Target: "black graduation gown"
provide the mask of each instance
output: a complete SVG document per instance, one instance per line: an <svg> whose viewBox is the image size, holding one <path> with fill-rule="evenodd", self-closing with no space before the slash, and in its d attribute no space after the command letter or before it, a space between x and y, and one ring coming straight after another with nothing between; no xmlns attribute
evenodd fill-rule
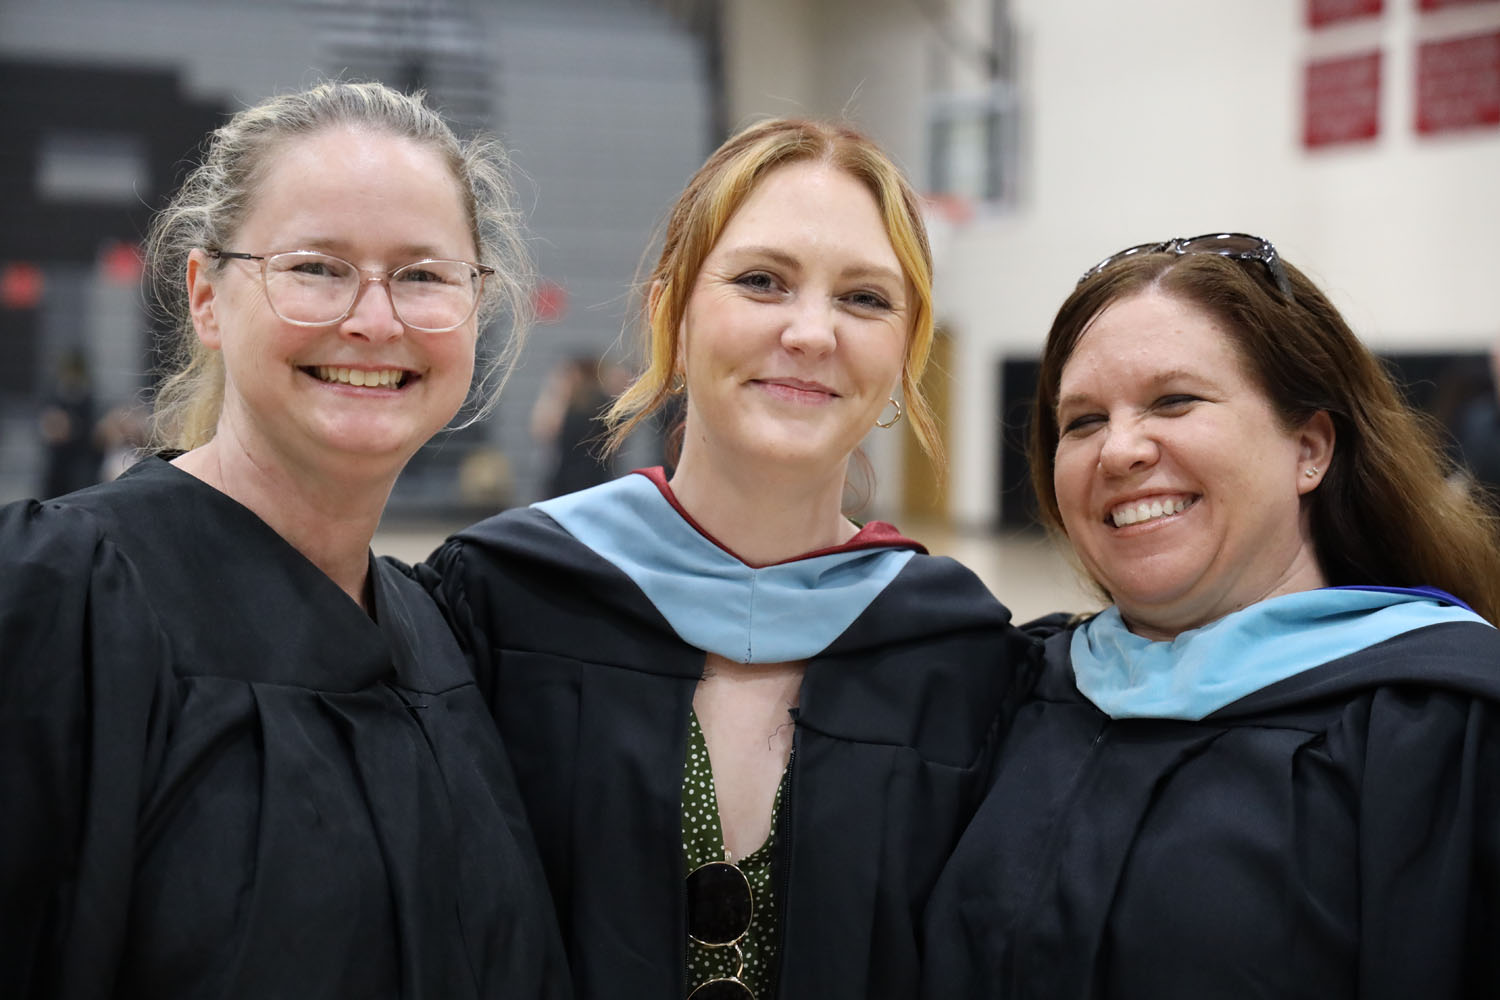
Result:
<svg viewBox="0 0 1500 1000"><path fill-rule="evenodd" d="M0 509L0 991L9 997L526 998L567 996L566 972L555 924L505 752L461 653L429 597L394 568L371 563L378 626L330 580L247 509L160 459L148 459L117 481L43 504L25 501Z"/></svg>
<svg viewBox="0 0 1500 1000"><path fill-rule="evenodd" d="M932 998L1358 998L1500 997L1500 632L1476 623L1431 625L1278 682L1199 721L1111 720L1078 694L1068 659L1069 630L1047 639L1045 670L1034 698L1018 711L985 802L965 834L930 901L924 996Z"/></svg>
<svg viewBox="0 0 1500 1000"><path fill-rule="evenodd" d="M684 643L631 579L536 508L508 511L455 536L421 569L471 650L511 753L554 897L579 997L669 1000L686 995L681 787L692 700L705 653ZM916 554L843 634L807 663L778 835L783 907L778 996L785 998L912 998L919 986L921 906L976 803L1017 673L1008 664L1012 644L1026 642L976 576L951 560Z"/></svg>

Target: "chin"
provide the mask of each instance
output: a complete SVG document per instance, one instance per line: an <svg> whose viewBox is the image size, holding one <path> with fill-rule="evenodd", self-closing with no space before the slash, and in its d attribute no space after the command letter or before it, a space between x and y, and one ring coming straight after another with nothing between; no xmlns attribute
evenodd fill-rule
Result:
<svg viewBox="0 0 1500 1000"><path fill-rule="evenodd" d="M1105 587L1113 602L1127 619L1136 619L1151 621L1172 619L1177 613L1175 609L1187 602L1188 596L1183 587L1175 581L1154 586L1142 581L1131 581L1123 585L1117 581Z"/></svg>
<svg viewBox="0 0 1500 1000"><path fill-rule="evenodd" d="M833 469L842 469L847 462L849 455L842 452L835 454L825 449L811 449L804 446L791 445L785 447L765 449L759 454L762 460L782 466L806 471L809 476L817 475Z"/></svg>
<svg viewBox="0 0 1500 1000"><path fill-rule="evenodd" d="M432 435L415 433L408 429L371 427L337 427L319 436L326 450L341 455L355 457L381 462L398 462L403 465Z"/></svg>
<svg viewBox="0 0 1500 1000"><path fill-rule="evenodd" d="M801 464L826 460L828 449L811 436L805 428L784 428L778 427L771 431L740 436L730 447L745 460L761 462L779 462ZM729 439L721 439L725 445L730 445Z"/></svg>

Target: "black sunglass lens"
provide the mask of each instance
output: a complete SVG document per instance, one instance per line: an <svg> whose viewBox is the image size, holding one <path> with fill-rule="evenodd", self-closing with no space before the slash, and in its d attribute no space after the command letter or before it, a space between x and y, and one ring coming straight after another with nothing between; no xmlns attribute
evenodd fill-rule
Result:
<svg viewBox="0 0 1500 1000"><path fill-rule="evenodd" d="M741 938L749 929L752 910L751 892L744 874L734 865L724 862L713 862L696 868L686 879L688 929L690 936L701 943L711 945L729 945Z"/></svg>
<svg viewBox="0 0 1500 1000"><path fill-rule="evenodd" d="M746 985L736 980L730 979L718 979L704 983L692 992L689 996L689 1000L754 1000L754 995Z"/></svg>
<svg viewBox="0 0 1500 1000"><path fill-rule="evenodd" d="M1186 241L1179 245L1179 253L1211 253L1232 256L1241 256L1265 259L1268 255L1268 244L1259 238L1234 234L1224 234L1214 236L1202 237Z"/></svg>
<svg viewBox="0 0 1500 1000"><path fill-rule="evenodd" d="M1265 265L1278 289L1290 300L1293 294L1288 276L1272 244L1263 238L1236 233L1199 237L1185 241L1179 245L1179 253L1209 253L1241 260L1255 260Z"/></svg>
<svg viewBox="0 0 1500 1000"><path fill-rule="evenodd" d="M1165 249L1171 244L1161 242L1137 245L1118 252L1104 259L1084 273L1077 282L1081 284L1085 281L1121 262L1137 254L1157 252Z"/></svg>

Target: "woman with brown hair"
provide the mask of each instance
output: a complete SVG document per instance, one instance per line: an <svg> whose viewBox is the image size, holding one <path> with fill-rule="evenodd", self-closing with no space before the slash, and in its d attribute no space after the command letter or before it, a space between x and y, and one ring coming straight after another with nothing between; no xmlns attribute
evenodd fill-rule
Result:
<svg viewBox="0 0 1500 1000"><path fill-rule="evenodd" d="M1218 234L1133 247L1091 268L1058 313L1044 351L1032 427L1033 480L1047 523L1062 535L1111 606L1084 621L1052 620L1040 678L1005 742L989 794L949 864L929 906L925 995L933 997L1493 997L1500 983L1500 631L1500 553L1495 524L1473 497L1449 486L1434 438L1318 288L1259 237Z"/></svg>
<svg viewBox="0 0 1500 1000"><path fill-rule="evenodd" d="M935 450L932 420L916 388L932 341L931 261L915 195L889 159L864 137L843 127L780 119L753 126L728 140L697 173L672 210L645 304L646 368L613 407L617 436L673 398L686 398L682 453L670 480L658 468L487 520L457 535L431 558L432 581L475 661L514 759L552 888L579 995L600 998L901 998L917 990L920 956L917 921L932 882L976 804L1012 686L1010 617L972 574L950 560L931 557L887 523L851 521L841 505L850 457L866 434L908 415L929 453Z"/></svg>

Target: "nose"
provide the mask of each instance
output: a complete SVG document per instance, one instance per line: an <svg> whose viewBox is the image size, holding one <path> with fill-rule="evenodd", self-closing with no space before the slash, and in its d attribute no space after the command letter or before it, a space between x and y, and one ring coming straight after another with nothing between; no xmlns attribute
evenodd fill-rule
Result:
<svg viewBox="0 0 1500 1000"><path fill-rule="evenodd" d="M1158 444L1142 425L1137 421L1112 419L1105 431L1099 454L1099 466L1107 475L1120 476L1153 466L1159 457Z"/></svg>
<svg viewBox="0 0 1500 1000"><path fill-rule="evenodd" d="M395 310L387 279L382 275L364 278L349 314L341 324L341 329L345 334L378 343L391 340L404 334L405 327Z"/></svg>
<svg viewBox="0 0 1500 1000"><path fill-rule="evenodd" d="M835 326L836 313L831 303L812 297L805 301L797 304L782 333L782 344L787 350L817 356L828 354L835 348L837 341Z"/></svg>

